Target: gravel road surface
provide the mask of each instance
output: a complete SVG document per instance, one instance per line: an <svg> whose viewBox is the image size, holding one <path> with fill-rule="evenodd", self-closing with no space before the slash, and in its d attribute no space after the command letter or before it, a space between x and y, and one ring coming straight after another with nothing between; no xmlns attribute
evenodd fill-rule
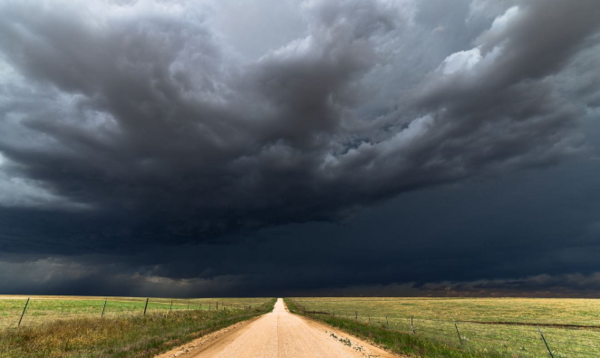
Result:
<svg viewBox="0 0 600 358"><path fill-rule="evenodd" d="M156 358L312 358L340 358L344 357L353 358L373 358L377 357L386 358L398 357L359 339L325 325L288 312L282 299L278 299L272 312L252 321L238 324L202 338L162 355Z"/></svg>

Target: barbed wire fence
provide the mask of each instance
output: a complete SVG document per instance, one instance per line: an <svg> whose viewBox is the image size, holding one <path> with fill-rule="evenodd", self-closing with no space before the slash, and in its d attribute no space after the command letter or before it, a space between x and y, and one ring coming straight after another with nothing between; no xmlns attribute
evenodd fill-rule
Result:
<svg viewBox="0 0 600 358"><path fill-rule="evenodd" d="M310 301L293 301L306 315L325 316L335 317L435 340L465 348L503 350L518 354L523 357L580 358L596 357L600 358L600 326L589 326L570 324L511 322L507 319L503 322L489 322L455 319L441 319L430 317L416 316L383 315L379 312L342 309L310 309ZM309 304L308 310L305 304Z"/></svg>
<svg viewBox="0 0 600 358"><path fill-rule="evenodd" d="M249 311L262 308L269 303L268 299L261 303L230 302L214 299L175 299L153 298L128 298L108 297L100 299L80 299L40 298L29 297L25 299L10 299L0 300L0 329L7 328L15 328L34 325L57 320L64 320L80 318L105 318L128 317L152 315L162 315L167 316L171 313L189 311L216 311L220 310L237 311Z"/></svg>

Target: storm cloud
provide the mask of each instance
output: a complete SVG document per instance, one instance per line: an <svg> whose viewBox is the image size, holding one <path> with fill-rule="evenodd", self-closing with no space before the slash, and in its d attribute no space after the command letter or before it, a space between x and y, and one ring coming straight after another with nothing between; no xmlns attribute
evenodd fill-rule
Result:
<svg viewBox="0 0 600 358"><path fill-rule="evenodd" d="M235 277L231 292L261 291L265 273L294 262L293 272L306 272L306 281L290 287L276 277L269 277L268 292L366 284L378 277L382 284L454 279L423 270L402 277L403 266L388 266L361 276L346 274L351 264L340 259L323 266L303 255L279 262L268 245L301 242L312 247L324 243L323 256L336 244L318 239L284 237L266 239L260 232L316 223L347 223L366 210L409 194L553 167L590 154L591 141L585 137L585 122L600 107L600 5L595 1L423 1L257 1L236 10L231 4L214 1L20 1L0 0L0 250L16 261L51 266L60 271L54 260L74 260L64 265L93 281L94 268L119 263L112 274L138 278L142 269L163 280L198 280ZM529 276L541 273L535 270L505 272L489 270L479 277L457 274L462 279ZM208 251L198 263L181 264L195 260L181 253L191 247ZM143 258L119 257L143 250ZM500 262L471 264L497 268ZM255 251L257 256L244 259L244 252ZM365 243L355 237L349 246ZM236 262L224 259L229 252ZM325 271L322 281L313 279ZM104 258L94 264L95 254Z"/></svg>

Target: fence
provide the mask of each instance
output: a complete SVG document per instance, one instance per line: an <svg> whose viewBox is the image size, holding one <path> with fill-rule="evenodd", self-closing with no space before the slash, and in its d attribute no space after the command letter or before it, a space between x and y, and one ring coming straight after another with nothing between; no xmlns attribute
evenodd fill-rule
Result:
<svg viewBox="0 0 600 358"><path fill-rule="evenodd" d="M581 358L600 357L600 326L584 326L586 325L516 322L488 322L456 319L450 320L430 317L412 316L387 315L380 312L334 309L315 309L311 310L310 301L293 301L308 315L315 315L336 317L427 338L438 341L444 344L454 345L478 351L497 351L506 353L508 357L536 358L540 357L563 358Z"/></svg>
<svg viewBox="0 0 600 358"><path fill-rule="evenodd" d="M172 312L195 310L250 310L269 303L264 299L242 299L238 300L232 299L175 299L153 298L123 298L119 297L103 298L68 298L32 297L30 298L16 298L0 299L0 328L19 327L38 324L54 320L60 320L80 318L103 318L135 316L155 314L168 314Z"/></svg>

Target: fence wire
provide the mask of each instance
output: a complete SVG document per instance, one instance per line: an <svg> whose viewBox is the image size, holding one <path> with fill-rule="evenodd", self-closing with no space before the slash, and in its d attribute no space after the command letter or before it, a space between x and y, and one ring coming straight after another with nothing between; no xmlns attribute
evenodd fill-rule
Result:
<svg viewBox="0 0 600 358"><path fill-rule="evenodd" d="M529 358L548 357L552 355L556 358L577 358L600 357L600 327L593 324L585 325L575 325L563 319L551 323L535 321L527 321L526 317L519 317L519 322L513 322L502 317L492 317L493 321L484 321L453 319L453 320L422 316L415 316L381 315L381 311L376 312L345 309L335 309L330 306L324 309L314 305L320 302L332 305L332 301L309 300L311 301L294 301L307 315L324 315L358 322L364 324L378 326L407 334L413 334L430 339L439 340L469 349L484 349L508 352L511 356ZM383 302L390 303L390 300L345 300L344 303L351 302ZM546 346L542 337L542 333L549 346Z"/></svg>
<svg viewBox="0 0 600 358"><path fill-rule="evenodd" d="M0 299L0 329L28 326L40 324L58 320L68 320L84 318L113 318L163 314L167 315L171 312L194 311L206 311L225 310L248 311L268 303L268 301L250 303L239 301L228 301L199 299L129 298L110 297L104 298L39 298L33 297L24 299L16 298Z"/></svg>

